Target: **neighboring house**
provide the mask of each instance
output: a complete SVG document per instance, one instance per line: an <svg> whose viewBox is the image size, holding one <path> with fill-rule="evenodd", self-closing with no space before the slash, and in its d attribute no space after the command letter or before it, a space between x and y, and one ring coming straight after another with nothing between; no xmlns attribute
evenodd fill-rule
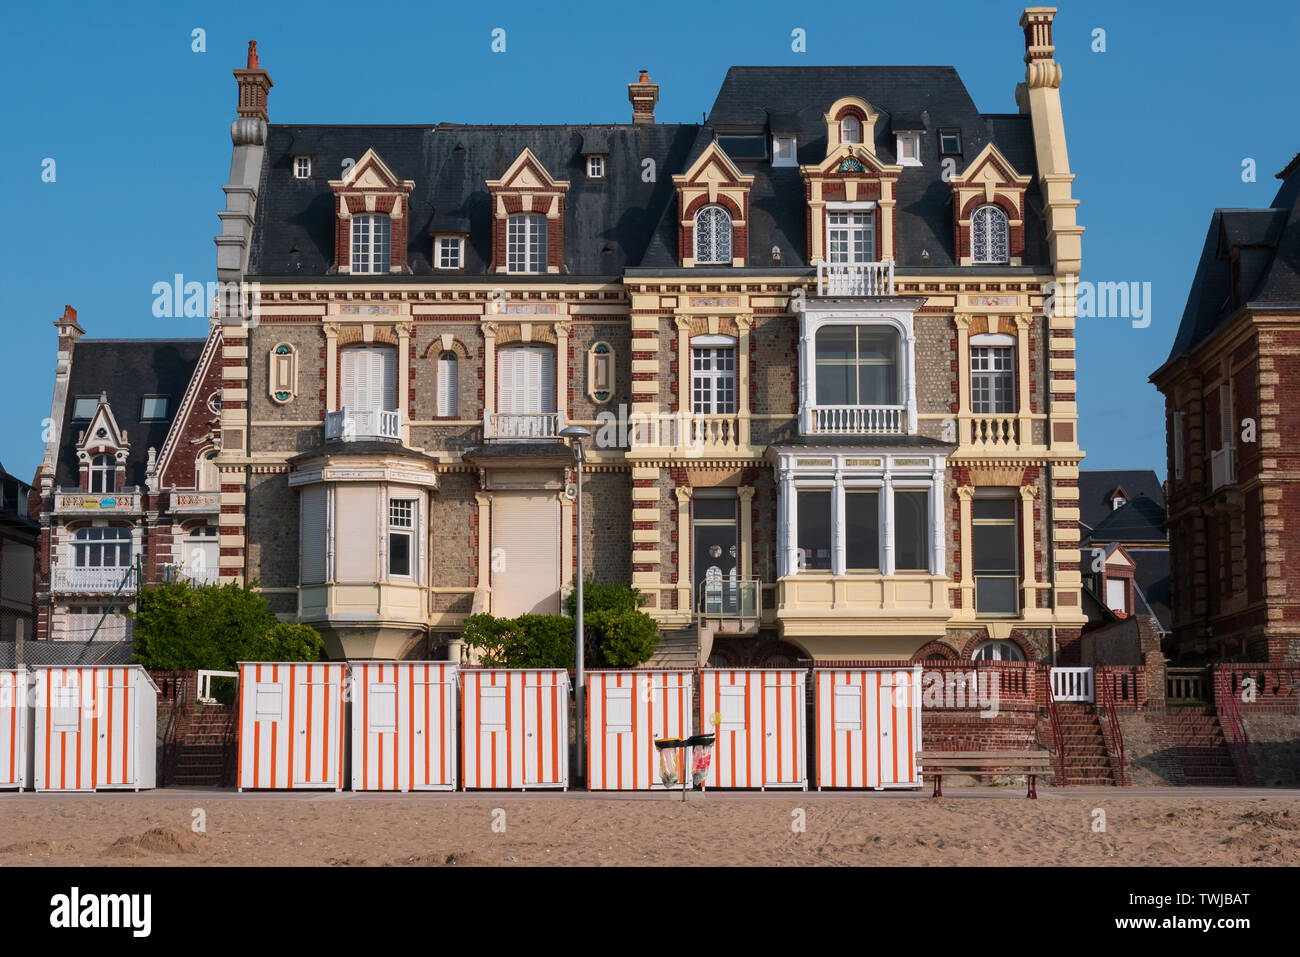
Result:
<svg viewBox="0 0 1300 957"><path fill-rule="evenodd" d="M1083 555L1084 605L1091 626L1134 614L1150 614L1157 620L1161 637L1170 631L1170 549L1165 523L1164 491L1153 470L1081 470L1079 478L1081 545Z"/></svg>
<svg viewBox="0 0 1300 957"><path fill-rule="evenodd" d="M1297 155L1277 177L1283 182L1268 209L1215 209L1171 355L1150 379L1165 396L1168 457L1168 507L1173 553L1173 644L1183 658L1247 656L1254 661L1293 662L1300 660L1300 622L1295 603L1300 587L1300 489L1294 479L1298 462L1292 450L1300 443L1300 406L1291 383L1300 378L1300 159Z"/></svg>
<svg viewBox="0 0 1300 957"><path fill-rule="evenodd" d="M730 69L705 124L657 123L659 88L645 73L628 87L632 123L557 126L268 124L269 77L251 45L247 67L239 70L232 173L218 244L218 279L251 284L255 322L222 301L221 581L259 581L276 612L319 628L333 657L402 657L453 639L470 613L556 612L576 573L573 457L558 433L574 423L592 430L584 473L584 575L635 584L666 631L698 638L700 657L720 662L988 657L1077 662L1082 611L1077 516L1078 445L1072 300L1045 317L1048 284L1079 274L1080 246L1051 37L1052 8L1025 11L1025 81L1015 90L1019 113L980 113L952 67L738 67Z"/></svg>
<svg viewBox="0 0 1300 957"><path fill-rule="evenodd" d="M32 638L34 621L34 572L38 525L28 514L28 508L31 485L8 473L0 464L0 641L14 641L20 627L25 638Z"/></svg>
<svg viewBox="0 0 1300 957"><path fill-rule="evenodd" d="M214 459L220 447L220 374L216 362L222 339L215 323L208 339L86 339L74 309L67 307L58 327L58 359L48 439L36 478L39 536L36 639L119 641L131 636L131 611L139 588L177 575L215 583L218 554L217 524L219 480Z"/></svg>

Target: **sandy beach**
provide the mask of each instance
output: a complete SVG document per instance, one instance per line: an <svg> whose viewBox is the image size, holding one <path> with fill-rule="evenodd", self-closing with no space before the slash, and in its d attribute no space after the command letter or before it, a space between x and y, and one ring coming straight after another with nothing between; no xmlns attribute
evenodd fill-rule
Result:
<svg viewBox="0 0 1300 957"><path fill-rule="evenodd" d="M738 793L693 794L685 804L665 794L626 796L516 793L428 795L266 794L173 790L125 795L0 794L0 866L44 865L487 866L584 865L1168 865L1300 865L1300 791L1123 792L1115 789L1042 791L1039 801L1025 801L1019 789L955 788L939 801L920 794Z"/></svg>

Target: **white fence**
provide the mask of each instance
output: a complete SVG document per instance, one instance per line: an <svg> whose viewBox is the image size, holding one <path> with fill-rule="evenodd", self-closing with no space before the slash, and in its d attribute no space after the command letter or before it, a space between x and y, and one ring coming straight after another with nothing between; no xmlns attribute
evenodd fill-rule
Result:
<svg viewBox="0 0 1300 957"><path fill-rule="evenodd" d="M1052 696L1058 702L1086 702L1091 703L1095 700L1094 681L1094 672L1092 668L1082 667L1052 667L1050 676Z"/></svg>

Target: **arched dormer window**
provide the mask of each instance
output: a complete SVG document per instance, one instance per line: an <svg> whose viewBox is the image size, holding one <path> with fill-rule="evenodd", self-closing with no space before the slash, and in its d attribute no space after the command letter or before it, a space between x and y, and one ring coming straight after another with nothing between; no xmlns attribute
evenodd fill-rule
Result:
<svg viewBox="0 0 1300 957"><path fill-rule="evenodd" d="M977 264L1001 264L1009 262L1009 233L1006 213L997 205L984 205L976 209L971 220L971 241L972 261Z"/></svg>
<svg viewBox="0 0 1300 957"><path fill-rule="evenodd" d="M352 217L351 225L351 273L356 274L386 274L390 272L391 243L391 224L389 216L382 214L365 214Z"/></svg>
<svg viewBox="0 0 1300 957"><path fill-rule="evenodd" d="M714 205L704 207L697 212L695 219L695 264L731 264L733 259L732 242L732 220L728 212L720 206Z"/></svg>
<svg viewBox="0 0 1300 957"><path fill-rule="evenodd" d="M840 121L840 135L841 143L852 144L858 144L862 142L862 131L861 122L857 116L851 114L843 117Z"/></svg>

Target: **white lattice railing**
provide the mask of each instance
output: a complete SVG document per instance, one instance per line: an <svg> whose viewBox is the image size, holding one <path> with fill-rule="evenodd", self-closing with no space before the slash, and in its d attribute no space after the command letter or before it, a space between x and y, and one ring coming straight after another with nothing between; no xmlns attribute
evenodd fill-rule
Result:
<svg viewBox="0 0 1300 957"><path fill-rule="evenodd" d="M353 409L345 407L336 411L327 411L325 422L325 436L327 440L352 441L377 438L384 439L401 439L401 410L371 409Z"/></svg>
<svg viewBox="0 0 1300 957"><path fill-rule="evenodd" d="M894 296L894 260L889 261L846 264L819 262L817 270L818 296Z"/></svg>
<svg viewBox="0 0 1300 957"><path fill-rule="evenodd" d="M59 565L53 569L51 584L54 591L80 593L112 593L122 584L122 591L131 593L135 592L135 581L132 567L66 567Z"/></svg>
<svg viewBox="0 0 1300 957"><path fill-rule="evenodd" d="M549 413L486 413L484 419L484 439L558 439L560 431L564 428L563 414L558 412Z"/></svg>
<svg viewBox="0 0 1300 957"><path fill-rule="evenodd" d="M812 431L818 434L902 434L906 432L906 406L894 406L822 405L812 407Z"/></svg>

